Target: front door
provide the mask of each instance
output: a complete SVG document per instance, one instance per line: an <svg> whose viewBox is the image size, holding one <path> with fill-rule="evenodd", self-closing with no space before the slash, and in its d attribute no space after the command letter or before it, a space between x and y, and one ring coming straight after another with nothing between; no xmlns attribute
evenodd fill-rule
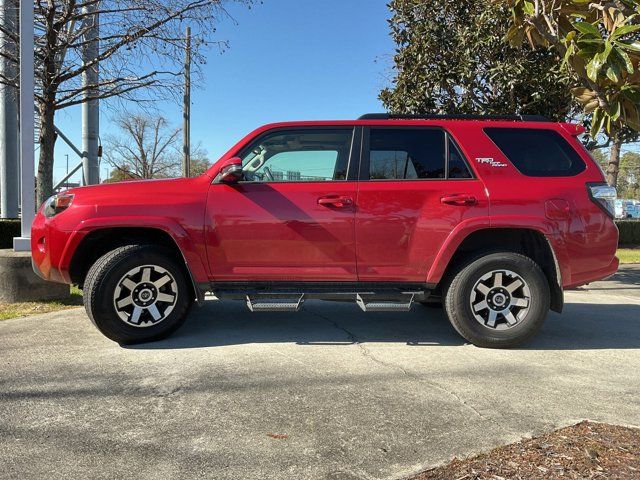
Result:
<svg viewBox="0 0 640 480"><path fill-rule="evenodd" d="M213 183L210 187L207 204L207 251L214 281L353 281L357 279L355 255L355 203L357 183L348 177L352 151L353 128L335 127L302 127L271 130L257 137L236 155L242 157L244 178L236 184Z"/></svg>
<svg viewBox="0 0 640 480"><path fill-rule="evenodd" d="M448 133L440 128L372 127L365 131L365 145L360 173L356 227L358 274L360 281L426 282L428 272L445 240L460 223L475 217L488 215L488 201L483 183L474 177L462 153Z"/></svg>

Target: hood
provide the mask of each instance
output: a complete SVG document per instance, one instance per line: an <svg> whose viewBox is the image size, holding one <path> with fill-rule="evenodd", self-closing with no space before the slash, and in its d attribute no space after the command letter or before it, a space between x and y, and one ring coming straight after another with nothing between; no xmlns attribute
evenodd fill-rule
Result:
<svg viewBox="0 0 640 480"><path fill-rule="evenodd" d="M211 182L210 177L203 175L198 177L188 178L137 180L101 184L72 188L63 192L75 195L74 204L96 204L129 203L125 200L135 200L138 204L145 203L153 204L158 197L169 197L173 196L180 197L206 189Z"/></svg>
<svg viewBox="0 0 640 480"><path fill-rule="evenodd" d="M64 192L83 196L87 194L99 193L106 194L116 191L120 193L140 188L153 190L167 188L172 189L177 187L189 185L200 177L188 178L183 178L154 179L136 179L107 183L70 188Z"/></svg>

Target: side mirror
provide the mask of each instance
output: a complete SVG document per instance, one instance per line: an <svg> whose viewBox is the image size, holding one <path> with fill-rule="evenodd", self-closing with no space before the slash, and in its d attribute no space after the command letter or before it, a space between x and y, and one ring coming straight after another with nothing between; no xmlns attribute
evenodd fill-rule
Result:
<svg viewBox="0 0 640 480"><path fill-rule="evenodd" d="M223 162L218 174L214 180L215 183L235 183L239 181L243 177L242 160L238 157L232 157Z"/></svg>

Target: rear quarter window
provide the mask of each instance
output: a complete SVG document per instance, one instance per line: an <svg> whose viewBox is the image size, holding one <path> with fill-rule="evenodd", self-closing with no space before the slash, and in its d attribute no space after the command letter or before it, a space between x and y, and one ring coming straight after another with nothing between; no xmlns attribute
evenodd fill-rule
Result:
<svg viewBox="0 0 640 480"><path fill-rule="evenodd" d="M519 128L485 128L484 131L515 167L524 175L534 177L565 177L577 175L585 170L586 166L581 157L559 133L552 130Z"/></svg>

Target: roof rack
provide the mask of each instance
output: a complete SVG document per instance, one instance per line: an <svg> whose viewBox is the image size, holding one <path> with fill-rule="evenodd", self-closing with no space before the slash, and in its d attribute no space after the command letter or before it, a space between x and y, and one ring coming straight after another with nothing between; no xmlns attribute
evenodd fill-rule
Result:
<svg viewBox="0 0 640 480"><path fill-rule="evenodd" d="M496 121L503 120L518 121L541 122L547 122L551 121L547 117L540 115L485 115L463 114L437 114L415 115L411 114L405 115L400 114L378 113L369 113L361 116L358 120L380 120L403 119L418 119L457 120L491 120Z"/></svg>

